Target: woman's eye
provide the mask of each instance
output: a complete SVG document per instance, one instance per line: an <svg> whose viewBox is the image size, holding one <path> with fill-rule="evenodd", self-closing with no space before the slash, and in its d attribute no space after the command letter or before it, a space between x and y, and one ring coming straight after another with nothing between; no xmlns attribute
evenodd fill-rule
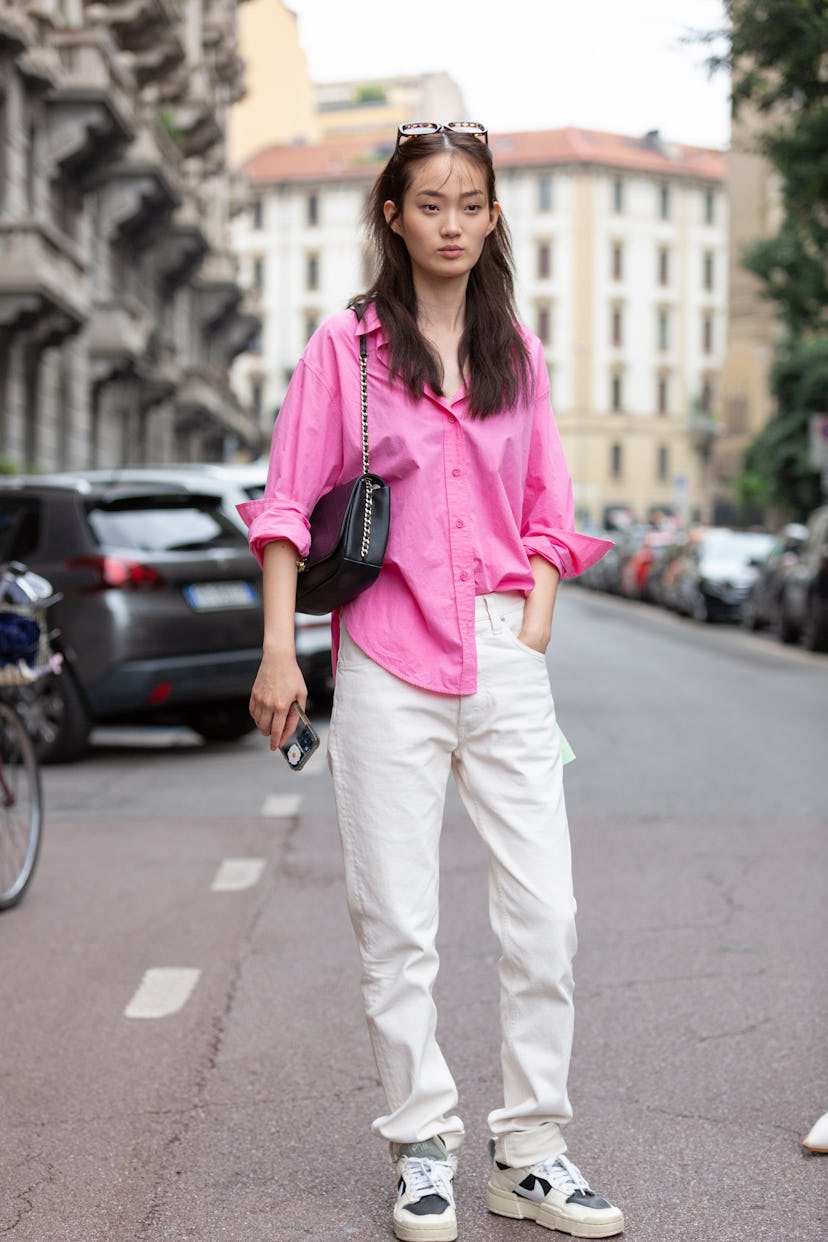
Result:
<svg viewBox="0 0 828 1242"><path fill-rule="evenodd" d="M427 213L432 214L436 213L437 209L437 205L433 203L427 203L423 205L423 210Z"/></svg>

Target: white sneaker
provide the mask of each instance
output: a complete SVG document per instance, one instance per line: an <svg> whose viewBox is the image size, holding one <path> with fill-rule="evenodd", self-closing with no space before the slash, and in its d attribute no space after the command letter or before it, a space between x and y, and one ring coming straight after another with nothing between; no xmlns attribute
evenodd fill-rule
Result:
<svg viewBox="0 0 828 1242"><path fill-rule="evenodd" d="M487 1188L486 1205L490 1212L515 1219L530 1219L543 1226L582 1238L605 1238L623 1233L624 1219L621 1211L593 1192L575 1165L562 1155L529 1167L512 1168L495 1161Z"/></svg>
<svg viewBox="0 0 828 1242"><path fill-rule="evenodd" d="M456 1169L456 1160L448 1155L442 1138L437 1136L426 1141L396 1148L394 1152L398 1177L397 1198L393 1213L393 1228L395 1236L403 1242L453 1242L458 1237L453 1186L453 1180Z"/></svg>
<svg viewBox="0 0 828 1242"><path fill-rule="evenodd" d="M828 1154L828 1113L824 1113L813 1126L803 1141L803 1147L812 1152L822 1154Z"/></svg>

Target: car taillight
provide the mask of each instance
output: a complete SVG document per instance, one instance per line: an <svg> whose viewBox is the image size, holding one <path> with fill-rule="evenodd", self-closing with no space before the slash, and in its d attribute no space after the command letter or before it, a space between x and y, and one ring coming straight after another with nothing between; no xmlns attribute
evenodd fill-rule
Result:
<svg viewBox="0 0 828 1242"><path fill-rule="evenodd" d="M164 578L154 567L124 558L105 556L83 556L69 560L67 567L73 570L88 570L94 575L94 579L85 589L89 590L118 589L134 590L157 589L164 585Z"/></svg>

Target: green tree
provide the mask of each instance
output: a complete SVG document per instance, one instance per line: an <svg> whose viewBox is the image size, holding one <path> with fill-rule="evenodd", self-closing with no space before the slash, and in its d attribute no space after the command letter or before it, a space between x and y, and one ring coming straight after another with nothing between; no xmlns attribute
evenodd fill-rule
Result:
<svg viewBox="0 0 828 1242"><path fill-rule="evenodd" d="M825 0L724 0L728 27L706 36L711 43L724 39L725 51L710 57L711 68L726 66L731 71L734 115L744 106L758 111L763 121L758 145L780 176L782 217L778 232L751 246L742 257L742 264L760 280L764 295L773 301L783 330L769 381L778 411L747 451L740 487L744 499L761 499L800 519L820 501L820 479L808 463L808 424L811 413L828 411L828 4Z"/></svg>

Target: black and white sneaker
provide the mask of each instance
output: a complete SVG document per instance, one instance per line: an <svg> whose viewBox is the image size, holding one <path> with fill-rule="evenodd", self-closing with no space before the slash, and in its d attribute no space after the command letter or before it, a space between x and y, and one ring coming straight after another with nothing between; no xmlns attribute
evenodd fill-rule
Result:
<svg viewBox="0 0 828 1242"><path fill-rule="evenodd" d="M393 1214L393 1228L395 1236L403 1242L453 1242L457 1237L457 1224L454 1199L453 1180L456 1169L456 1160L448 1155L442 1138L436 1137L419 1143L406 1145L395 1150L398 1179L397 1198Z"/></svg>
<svg viewBox="0 0 828 1242"><path fill-rule="evenodd" d="M530 1219L543 1226L580 1238L605 1238L622 1234L625 1220L621 1211L592 1191L576 1166L562 1155L528 1167L512 1168L495 1161L487 1188L486 1205L490 1212L515 1219Z"/></svg>

